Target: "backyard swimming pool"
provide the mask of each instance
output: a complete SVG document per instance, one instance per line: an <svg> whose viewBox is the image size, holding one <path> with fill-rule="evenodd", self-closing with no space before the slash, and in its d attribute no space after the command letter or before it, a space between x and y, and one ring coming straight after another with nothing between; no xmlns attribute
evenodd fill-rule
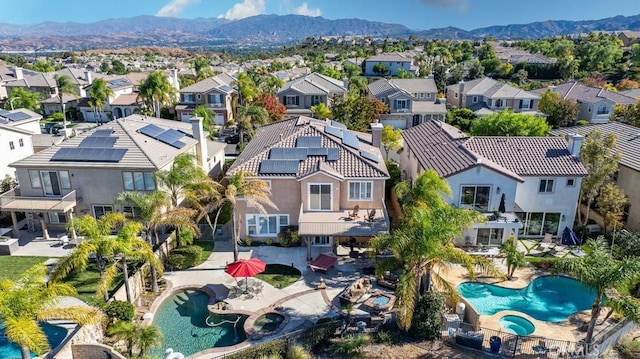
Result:
<svg viewBox="0 0 640 359"><path fill-rule="evenodd" d="M194 290L187 290L176 293L164 300L156 312L153 323L158 326L163 334L161 346L153 349L152 354L162 358L164 351L168 348L188 356L201 351L215 347L230 346L244 341L246 337L243 327L247 316L237 315L216 315L209 312L207 307L210 298L208 294Z"/></svg>
<svg viewBox="0 0 640 359"><path fill-rule="evenodd" d="M59 326L54 325L47 323L41 323L40 325L48 338L49 345L52 350L56 348L65 338L68 332L68 330ZM4 334L4 329L0 322L0 358L7 359L20 359L21 357L20 347L14 343L8 341ZM35 359L36 355L32 353L31 357Z"/></svg>
<svg viewBox="0 0 640 359"><path fill-rule="evenodd" d="M596 295L594 290L585 286L577 280L561 276L543 276L532 281L527 287L519 289L512 289L490 284L475 282L469 282L461 283L457 288L462 297L468 300L478 313L484 315L492 315L504 310L518 311L526 314L538 320L550 322L559 322L565 320L573 313L591 308Z"/></svg>

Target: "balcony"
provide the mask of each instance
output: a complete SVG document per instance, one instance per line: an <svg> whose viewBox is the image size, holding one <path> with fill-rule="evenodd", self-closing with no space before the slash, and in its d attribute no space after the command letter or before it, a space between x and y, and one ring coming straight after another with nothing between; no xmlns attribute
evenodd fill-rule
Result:
<svg viewBox="0 0 640 359"><path fill-rule="evenodd" d="M67 212L73 209L77 203L77 195L75 190L63 196L57 197L29 197L21 196L20 191L20 187L19 186L1 195L0 196L0 210L5 211L30 212Z"/></svg>
<svg viewBox="0 0 640 359"><path fill-rule="evenodd" d="M339 236L370 237L389 232L390 225L389 218L385 205L381 202L379 208L375 208L375 214L370 221L367 214L373 209L360 209L356 217L352 216L353 209L342 209L338 211L326 212L304 212L301 207L299 218L299 234L305 236L311 235L320 236Z"/></svg>

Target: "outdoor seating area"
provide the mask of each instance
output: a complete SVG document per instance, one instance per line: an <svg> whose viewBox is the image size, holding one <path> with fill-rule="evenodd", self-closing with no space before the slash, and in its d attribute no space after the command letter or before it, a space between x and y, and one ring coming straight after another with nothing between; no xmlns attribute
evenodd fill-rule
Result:
<svg viewBox="0 0 640 359"><path fill-rule="evenodd" d="M368 278L359 278L349 286L342 291L338 296L340 300L341 304L354 304L358 302L362 296L370 290L372 286L371 280Z"/></svg>
<svg viewBox="0 0 640 359"><path fill-rule="evenodd" d="M382 276L377 278L377 284L378 286L394 290L397 288L397 284L399 280L398 276L388 271L387 270Z"/></svg>

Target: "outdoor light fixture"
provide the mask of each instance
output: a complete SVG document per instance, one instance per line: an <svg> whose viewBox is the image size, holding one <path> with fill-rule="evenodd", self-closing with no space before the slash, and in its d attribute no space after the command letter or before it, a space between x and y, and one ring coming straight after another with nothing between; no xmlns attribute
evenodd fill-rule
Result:
<svg viewBox="0 0 640 359"><path fill-rule="evenodd" d="M562 214L561 219L563 221L565 221L565 216L566 215Z"/></svg>
<svg viewBox="0 0 640 359"><path fill-rule="evenodd" d="M496 192L498 194L502 193L501 192L501 191L500 187L497 187Z"/></svg>

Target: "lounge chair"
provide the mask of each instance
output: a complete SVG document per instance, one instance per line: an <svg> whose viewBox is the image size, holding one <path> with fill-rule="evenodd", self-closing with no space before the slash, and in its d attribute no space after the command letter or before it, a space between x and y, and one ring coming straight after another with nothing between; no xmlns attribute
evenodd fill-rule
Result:
<svg viewBox="0 0 640 359"><path fill-rule="evenodd" d="M349 217L353 219L356 218L358 218L358 213L360 209L360 207L359 205L355 205L353 211L349 213Z"/></svg>
<svg viewBox="0 0 640 359"><path fill-rule="evenodd" d="M545 235L542 241L539 246L540 248L547 249L551 249L554 244L552 241L552 234L548 233L545 233Z"/></svg>
<svg viewBox="0 0 640 359"><path fill-rule="evenodd" d="M320 254L317 258L308 264L310 268L314 271L319 271L326 274L328 270L334 265L338 258L324 254Z"/></svg>

